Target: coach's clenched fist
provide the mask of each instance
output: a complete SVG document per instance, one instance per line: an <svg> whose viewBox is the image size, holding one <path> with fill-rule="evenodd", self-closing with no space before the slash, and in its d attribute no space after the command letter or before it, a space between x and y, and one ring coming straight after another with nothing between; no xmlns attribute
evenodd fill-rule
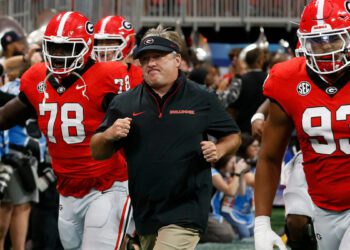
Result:
<svg viewBox="0 0 350 250"><path fill-rule="evenodd" d="M117 141L128 136L130 129L132 118L127 117L125 118L121 118L116 120L108 129L103 132L98 133L94 135L91 139L90 145L92 156L96 159L101 160L106 159L110 157L115 153L114 146L115 141ZM104 146L93 146L100 140L105 141Z"/></svg>
<svg viewBox="0 0 350 250"><path fill-rule="evenodd" d="M203 141L200 143L202 152L205 159L208 162L214 163L215 162L219 159L219 157L218 153L217 148L214 142L210 141Z"/></svg>
<svg viewBox="0 0 350 250"><path fill-rule="evenodd" d="M128 117L127 118L119 119L116 120L112 126L105 131L105 138L108 140L119 140L126 137L128 134L130 130L130 127L132 119Z"/></svg>

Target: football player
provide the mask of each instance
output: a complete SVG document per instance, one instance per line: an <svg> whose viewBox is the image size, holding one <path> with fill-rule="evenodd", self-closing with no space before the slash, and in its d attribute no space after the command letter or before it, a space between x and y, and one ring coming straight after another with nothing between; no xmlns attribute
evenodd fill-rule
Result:
<svg viewBox="0 0 350 250"><path fill-rule="evenodd" d="M116 153L111 159L104 161L96 161L91 156L89 145L90 139L96 129L103 119L109 100L121 90L122 84L117 83L126 80L127 74L126 66L118 62L98 63L90 59L94 41L94 33L93 26L86 17L77 12L62 12L53 17L48 24L43 39L43 56L46 63L38 63L33 66L22 76L19 96L9 102L0 109L0 129L6 129L32 116L36 116L41 130L46 137L54 171L57 177L57 188L60 194L59 221L59 231L61 240L65 249L119 249L128 225L130 214L130 200L128 194L126 164L124 157L120 153Z"/></svg>
<svg viewBox="0 0 350 250"><path fill-rule="evenodd" d="M133 59L132 59L131 55L135 46L135 31L131 23L129 22L121 16L108 16L101 19L96 23L95 28L95 44L93 50L92 58L99 62L114 61L118 61L124 63L128 68L129 79L129 83L124 83L126 84L125 88L130 88L131 85L136 85L142 83L142 69L138 66L133 63L131 63Z"/></svg>
<svg viewBox="0 0 350 250"><path fill-rule="evenodd" d="M284 196L286 220L285 229L287 237L287 243L291 248L293 250L300 250L305 249L314 250L318 249L313 227L313 216L314 206L310 197L307 191L307 185L302 163L303 162L300 150L282 169L283 180L286 187L283 192L283 198ZM259 108L256 113L252 118L251 122L252 126L252 134L258 138L261 138L265 121L265 115L267 118L270 102L268 98Z"/></svg>
<svg viewBox="0 0 350 250"><path fill-rule="evenodd" d="M342 249L350 249L350 164L349 160L350 148L349 141L350 137L349 124L350 107L348 103L348 97L350 93L349 75L350 21L350 2L342 0L312 0L306 7L302 15L298 32L302 53L305 58L296 58L277 65L272 69L264 85L264 94L270 98L269 115L265 124L261 150L257 167L255 199L256 203L255 246L257 250L273 249L273 244L277 244L281 249L285 249L279 238L271 229L270 220L272 202L280 176L282 158L294 127L295 128L303 156L303 164L308 187L308 191L315 206L314 215L314 224L316 236L320 250Z"/></svg>

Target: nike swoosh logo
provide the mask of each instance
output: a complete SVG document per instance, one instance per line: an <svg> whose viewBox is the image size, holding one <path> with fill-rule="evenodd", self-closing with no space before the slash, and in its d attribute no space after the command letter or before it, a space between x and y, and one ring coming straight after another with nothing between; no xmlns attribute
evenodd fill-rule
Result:
<svg viewBox="0 0 350 250"><path fill-rule="evenodd" d="M136 117L134 116L138 116L144 113L146 111L141 111L143 112L134 112L133 111L132 116Z"/></svg>
<svg viewBox="0 0 350 250"><path fill-rule="evenodd" d="M76 87L77 90L81 89L85 87L85 85L79 86L78 84Z"/></svg>

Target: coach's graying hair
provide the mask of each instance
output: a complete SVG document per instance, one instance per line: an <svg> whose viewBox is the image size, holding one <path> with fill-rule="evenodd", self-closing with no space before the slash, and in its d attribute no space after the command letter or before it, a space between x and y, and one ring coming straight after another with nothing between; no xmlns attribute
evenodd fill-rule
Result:
<svg viewBox="0 0 350 250"><path fill-rule="evenodd" d="M175 31L171 31L166 28L162 28L164 27L160 24L156 28L152 28L147 31L142 39L145 39L146 37L155 36L161 37L169 40L173 42L178 45L180 49L180 54L183 50L183 42L179 34Z"/></svg>

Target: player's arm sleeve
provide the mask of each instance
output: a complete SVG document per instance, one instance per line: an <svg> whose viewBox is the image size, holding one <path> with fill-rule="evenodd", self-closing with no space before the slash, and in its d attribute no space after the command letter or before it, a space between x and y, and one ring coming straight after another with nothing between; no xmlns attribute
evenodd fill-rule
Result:
<svg viewBox="0 0 350 250"><path fill-rule="evenodd" d="M284 89L280 87L287 80L280 76L279 70L276 64L271 70L264 83L263 88L263 94L272 102L276 104L289 116L288 108L285 104L286 100L284 100L288 97L287 93L283 94Z"/></svg>
<svg viewBox="0 0 350 250"><path fill-rule="evenodd" d="M16 97L16 95L11 94L1 91L0 92L0 107L4 106L6 103Z"/></svg>
<svg viewBox="0 0 350 250"><path fill-rule="evenodd" d="M27 97L24 92L21 91L18 96L19 100L24 103L27 107L28 113L29 111L29 116L32 118L36 118L36 113L35 109Z"/></svg>
<svg viewBox="0 0 350 250"><path fill-rule="evenodd" d="M2 107L0 109L0 130L5 130L10 128L14 126L15 125L24 125L26 120L30 118L30 108L17 97L11 100Z"/></svg>
<svg viewBox="0 0 350 250"><path fill-rule="evenodd" d="M224 110L224 108L214 93L208 93L208 97L210 104L210 108L208 118L209 116L209 121L206 132L211 135L217 138L219 138L235 133L239 133L240 131L239 127L229 114Z"/></svg>

